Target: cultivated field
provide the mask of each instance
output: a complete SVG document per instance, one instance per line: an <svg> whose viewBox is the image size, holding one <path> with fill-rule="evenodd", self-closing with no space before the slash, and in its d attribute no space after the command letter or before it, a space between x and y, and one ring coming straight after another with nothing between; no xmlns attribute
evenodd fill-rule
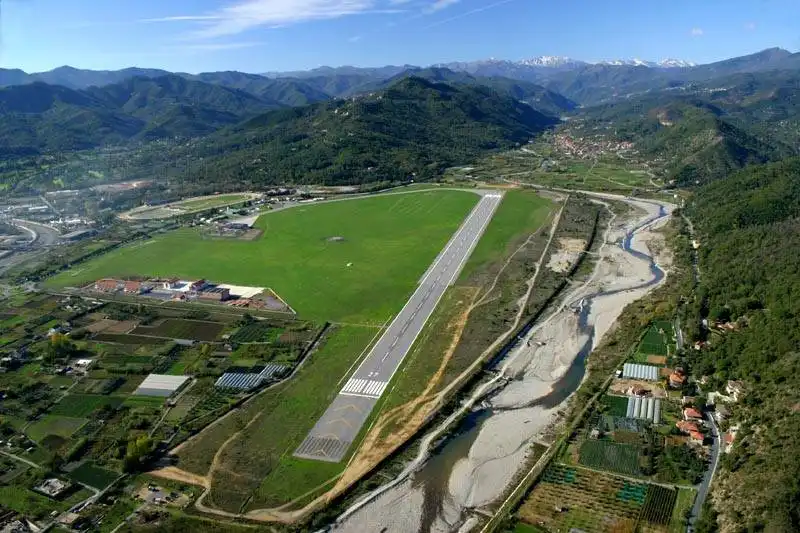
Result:
<svg viewBox="0 0 800 533"><path fill-rule="evenodd" d="M631 533L638 532L661 533L684 531L683 514L693 499L693 491L672 489L658 485L630 481L616 476L558 464L550 466L520 509L518 514L523 521L550 532L565 532L574 529L594 533Z"/></svg>
<svg viewBox="0 0 800 533"><path fill-rule="evenodd" d="M86 417L98 409L104 406L115 407L123 403L120 398L111 397L100 395L78 394L70 394L58 403L50 412L55 415L77 417Z"/></svg>
<svg viewBox="0 0 800 533"><path fill-rule="evenodd" d="M201 341L214 341L224 328L223 324L217 322L213 322L196 320L172 319L166 319L156 324L136 327L131 333L133 335L139 335L160 337L178 339L191 339Z"/></svg>
<svg viewBox="0 0 800 533"><path fill-rule="evenodd" d="M645 503L648 485L643 483L635 483L613 476L556 464L549 467L541 480L519 510L519 516L526 522L544 527L546 531L569 531L572 527L589 532L635 532L638 518Z"/></svg>
<svg viewBox="0 0 800 533"><path fill-rule="evenodd" d="M110 276L176 276L189 279L202 278L241 285L273 287L303 318L380 325L400 309L422 275L479 199L478 195L468 192L442 190L370 197L362 199L303 206L267 214L256 223L265 232L260 239L248 242L204 239L195 229L183 229L157 237L147 246L121 248L51 279L50 286L81 286L99 278Z"/></svg>
<svg viewBox="0 0 800 533"><path fill-rule="evenodd" d="M606 441L592 439L584 441L580 448L580 463L588 467L611 471L627 475L640 476L639 461L639 450L637 446Z"/></svg>
<svg viewBox="0 0 800 533"><path fill-rule="evenodd" d="M70 472L69 477L73 480L96 488L101 490L105 488L121 475L117 473L97 466L87 462Z"/></svg>
<svg viewBox="0 0 800 533"><path fill-rule="evenodd" d="M48 415L29 426L26 431L27 435L35 441L39 442L49 435L55 435L64 438L69 438L88 421L84 418L77 418L65 416L58 416ZM73 415L77 417L82 415Z"/></svg>

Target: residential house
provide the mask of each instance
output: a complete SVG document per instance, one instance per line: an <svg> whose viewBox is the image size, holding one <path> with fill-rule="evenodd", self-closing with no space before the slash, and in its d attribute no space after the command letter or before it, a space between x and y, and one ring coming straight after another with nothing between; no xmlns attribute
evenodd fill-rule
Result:
<svg viewBox="0 0 800 533"><path fill-rule="evenodd" d="M680 389L684 385L686 381L686 377L681 370L676 370L670 374L668 380L670 388L675 389Z"/></svg>
<svg viewBox="0 0 800 533"><path fill-rule="evenodd" d="M718 392L709 392L707 396L707 405L717 405L723 403L730 403L734 402L734 398Z"/></svg>
<svg viewBox="0 0 800 533"><path fill-rule="evenodd" d="M729 381L726 385L726 393L733 398L733 402L737 402L740 396L744 391L744 383L741 381Z"/></svg>
<svg viewBox="0 0 800 533"><path fill-rule="evenodd" d="M727 419L731 416L731 412L729 408L723 404L721 404L716 407L714 414L714 418L720 423Z"/></svg>
<svg viewBox="0 0 800 533"><path fill-rule="evenodd" d="M702 443L705 437L700 431L696 423L692 422L684 421L680 421L676 423L676 426L681 432L689 435L691 442L696 443Z"/></svg>
<svg viewBox="0 0 800 533"><path fill-rule="evenodd" d="M701 412L696 409L692 407L686 407L683 411L684 420L702 420L703 416Z"/></svg>

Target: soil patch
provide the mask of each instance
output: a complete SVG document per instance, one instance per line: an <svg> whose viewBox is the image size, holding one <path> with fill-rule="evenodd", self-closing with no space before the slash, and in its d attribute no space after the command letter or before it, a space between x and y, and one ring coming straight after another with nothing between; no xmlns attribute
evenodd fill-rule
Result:
<svg viewBox="0 0 800 533"><path fill-rule="evenodd" d="M568 272L585 248L586 244L586 240L575 238L565 238L559 238L559 249L552 254L546 266L553 271L560 273Z"/></svg>

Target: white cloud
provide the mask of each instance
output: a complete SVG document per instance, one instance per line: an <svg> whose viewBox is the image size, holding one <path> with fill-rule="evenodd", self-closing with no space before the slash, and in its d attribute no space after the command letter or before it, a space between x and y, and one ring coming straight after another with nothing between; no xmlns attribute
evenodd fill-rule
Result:
<svg viewBox="0 0 800 533"><path fill-rule="evenodd" d="M354 35L356 36L352 36L346 40L351 43L355 43L359 42L362 38L362 36L358 35Z"/></svg>
<svg viewBox="0 0 800 533"><path fill-rule="evenodd" d="M433 13L447 8L460 2L462 0L436 0L424 10L429 13Z"/></svg>
<svg viewBox="0 0 800 533"><path fill-rule="evenodd" d="M696 27L691 29L690 34L691 36L696 37L702 36L704 35L704 31L702 28Z"/></svg>
<svg viewBox="0 0 800 533"><path fill-rule="evenodd" d="M271 28L309 21L330 19L370 12L397 12L397 9L377 9L376 0L241 0L215 11L198 14L189 14L147 19L141 22L192 22L198 24L199 28L192 32L190 36L196 38L213 38L234 35L253 29L263 27Z"/></svg>
<svg viewBox="0 0 800 533"><path fill-rule="evenodd" d="M744 25L744 29L748 31L752 31L756 29L757 26L755 22L749 22Z"/></svg>

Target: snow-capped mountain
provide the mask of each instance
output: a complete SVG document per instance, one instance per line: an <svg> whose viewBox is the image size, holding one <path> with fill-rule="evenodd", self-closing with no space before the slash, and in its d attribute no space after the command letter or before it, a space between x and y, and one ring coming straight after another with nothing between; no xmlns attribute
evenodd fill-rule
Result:
<svg viewBox="0 0 800 533"><path fill-rule="evenodd" d="M698 65L693 62L677 59L670 58L666 58L658 62L658 66L662 68L681 68L694 67Z"/></svg>
<svg viewBox="0 0 800 533"><path fill-rule="evenodd" d="M560 67L575 67L588 64L583 61L577 60L564 56L547 56L545 55L522 60L519 63L523 65L537 67L551 67L555 68Z"/></svg>
<svg viewBox="0 0 800 533"><path fill-rule="evenodd" d="M678 59L667 58L657 62L635 58L631 59L619 59L600 61L596 64L604 65L621 66L639 66L651 68L683 68L696 66L695 63Z"/></svg>

